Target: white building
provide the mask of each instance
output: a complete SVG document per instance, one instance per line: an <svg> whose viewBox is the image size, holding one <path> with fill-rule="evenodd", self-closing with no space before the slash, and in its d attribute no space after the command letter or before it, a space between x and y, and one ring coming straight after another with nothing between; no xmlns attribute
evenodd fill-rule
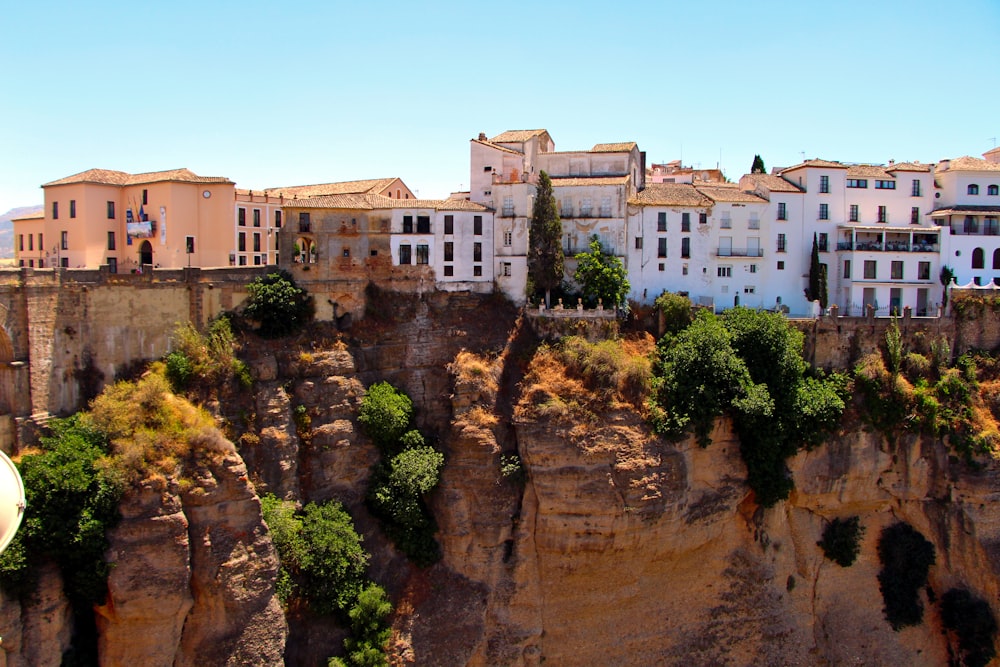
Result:
<svg viewBox="0 0 1000 667"><path fill-rule="evenodd" d="M965 157L941 161L935 168L935 179L939 187L936 194L936 207L930 216L945 229L945 245L941 261L954 271L956 285L986 286L992 283L1000 285L1000 197L1000 148L984 154L984 159Z"/></svg>

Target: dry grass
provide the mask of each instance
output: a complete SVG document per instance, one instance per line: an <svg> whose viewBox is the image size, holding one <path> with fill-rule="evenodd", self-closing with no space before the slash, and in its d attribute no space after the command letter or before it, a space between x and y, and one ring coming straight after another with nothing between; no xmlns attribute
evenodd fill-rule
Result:
<svg viewBox="0 0 1000 667"><path fill-rule="evenodd" d="M485 357L463 349L456 355L455 359L447 368L455 379L456 391L478 395L477 401L492 404L496 396L501 369L498 363Z"/></svg>

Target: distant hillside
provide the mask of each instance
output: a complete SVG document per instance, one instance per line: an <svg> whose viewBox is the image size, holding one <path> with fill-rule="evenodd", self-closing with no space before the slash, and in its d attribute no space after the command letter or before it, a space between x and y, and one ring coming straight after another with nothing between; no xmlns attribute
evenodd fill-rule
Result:
<svg viewBox="0 0 1000 667"><path fill-rule="evenodd" d="M0 216L0 259L5 258L14 258L13 226L11 220L33 213L41 211L43 207L40 205L14 208L10 210Z"/></svg>

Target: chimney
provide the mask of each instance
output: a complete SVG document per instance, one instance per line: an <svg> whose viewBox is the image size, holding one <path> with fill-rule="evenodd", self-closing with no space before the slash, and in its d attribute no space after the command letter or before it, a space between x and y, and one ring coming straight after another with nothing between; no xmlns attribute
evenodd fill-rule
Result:
<svg viewBox="0 0 1000 667"><path fill-rule="evenodd" d="M486 134L482 132L480 132L478 138L479 141L486 141L487 139Z"/></svg>

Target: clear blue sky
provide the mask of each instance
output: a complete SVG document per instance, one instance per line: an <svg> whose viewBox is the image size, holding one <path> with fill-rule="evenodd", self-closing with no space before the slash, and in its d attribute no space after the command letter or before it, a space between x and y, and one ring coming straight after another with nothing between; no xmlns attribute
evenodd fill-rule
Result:
<svg viewBox="0 0 1000 667"><path fill-rule="evenodd" d="M137 172L186 167L201 175L229 177L240 187L257 188L399 175L423 197L442 197L468 183L468 139L512 129L545 127L561 150L585 149L598 142L636 140L650 163L680 158L687 164L713 168L719 160L731 180L748 171L755 153L761 153L768 168L793 164L805 156L856 162L931 161L989 150L1000 133L1000 0L741 1L575 2L243 2L53 2L7 2L0 17L0 210L42 202L40 184L95 167Z"/></svg>

